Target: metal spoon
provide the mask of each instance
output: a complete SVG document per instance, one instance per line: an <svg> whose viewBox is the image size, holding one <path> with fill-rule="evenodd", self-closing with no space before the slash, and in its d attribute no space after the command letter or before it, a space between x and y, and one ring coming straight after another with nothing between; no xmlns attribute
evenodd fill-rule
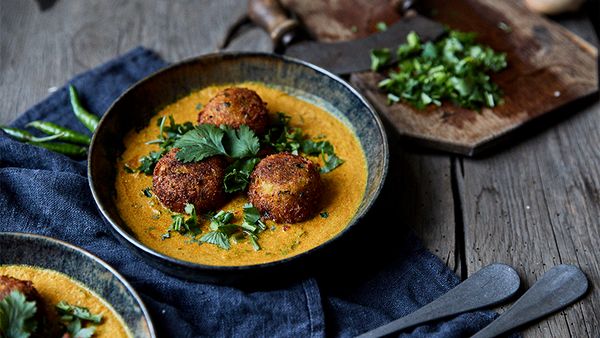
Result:
<svg viewBox="0 0 600 338"><path fill-rule="evenodd" d="M430 321L466 312L500 303L514 295L519 288L520 284L519 276L513 268L504 264L493 264L483 268L439 298L410 314L359 336L360 338L369 337L379 337Z"/></svg>
<svg viewBox="0 0 600 338"><path fill-rule="evenodd" d="M588 285L587 279L583 272L577 267L572 265L560 265L551 269L547 272L520 298L510 308L494 321L471 338L488 338L495 337L530 322L557 311L571 304L579 298L587 291Z"/></svg>

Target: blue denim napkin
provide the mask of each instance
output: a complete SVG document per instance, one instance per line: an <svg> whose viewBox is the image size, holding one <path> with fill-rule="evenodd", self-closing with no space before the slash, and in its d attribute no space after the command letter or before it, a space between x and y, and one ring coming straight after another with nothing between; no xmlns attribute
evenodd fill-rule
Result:
<svg viewBox="0 0 600 338"><path fill-rule="evenodd" d="M377 257L377 263L351 251L344 252L341 264L330 273L322 273L280 288L258 291L245 291L234 288L189 282L166 275L150 266L119 244L101 218L88 187L85 161L76 161L62 155L15 141L0 131L0 231L28 232L54 237L80 246L102 258L124 275L141 295L149 309L160 337L212 337L249 336L292 337L353 336L405 315L435 299L457 284L459 280L439 259L424 249L418 240L409 236L399 236L390 244L381 245L388 251L371 250ZM127 88L140 79L167 64L151 50L137 48L120 57L71 79L89 110L99 115ZM67 90L63 87L23 114L11 126L22 127L31 120L47 120L79 131L86 132L71 112ZM401 336L414 337L462 337L474 333L492 320L496 314L489 312L467 314L404 332ZM376 243L371 230L360 235L366 243Z"/></svg>

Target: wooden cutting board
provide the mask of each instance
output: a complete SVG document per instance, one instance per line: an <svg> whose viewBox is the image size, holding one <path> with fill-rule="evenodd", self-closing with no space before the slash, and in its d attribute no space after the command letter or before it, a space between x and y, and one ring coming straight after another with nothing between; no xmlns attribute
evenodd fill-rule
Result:
<svg viewBox="0 0 600 338"><path fill-rule="evenodd" d="M484 109L480 112L460 108L448 103L419 110L403 103L388 105L386 95L378 89L377 83L383 78L381 74L370 72L353 74L349 81L365 95L379 112L400 134L419 144L443 150L471 156L511 139L514 131L534 121L544 121L540 117L573 114L577 109L564 109L565 105L584 98L589 98L598 91L597 49L561 26L531 12L518 0L507 1L487 0L430 0L421 2L433 19L459 30L477 32L479 41L507 54L508 68L491 77L504 91L504 103L493 109ZM325 41L346 40L367 35L375 31L376 22L383 21L389 24L402 18L396 10L398 2L382 0L320 1L282 0L282 4L297 14L314 38ZM356 51L366 53L370 51Z"/></svg>

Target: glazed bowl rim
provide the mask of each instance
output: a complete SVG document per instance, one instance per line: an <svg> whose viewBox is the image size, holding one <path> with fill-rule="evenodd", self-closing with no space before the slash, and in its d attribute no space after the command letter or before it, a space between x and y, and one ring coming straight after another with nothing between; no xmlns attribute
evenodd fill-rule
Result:
<svg viewBox="0 0 600 338"><path fill-rule="evenodd" d="M389 161L389 149L387 137L383 123L371 105L360 93L344 80L332 73L311 63L290 57L271 53L257 52L215 52L185 59L162 68L141 79L131 86L112 102L100 120L89 147L87 172L89 186L96 204L102 215L110 224L115 231L130 244L142 252L160 260L182 267L195 270L228 272L241 271L280 266L313 254L319 251L335 242L357 224L369 211L379 196L387 177ZM213 265L203 264L182 260L159 252L143 244L118 223L110 217L104 202L100 198L95 187L95 180L93 173L94 164L92 160L96 149L100 147L97 143L97 136L116 105L133 90L154 78L178 68L199 62L214 59L217 63L224 58L266 58L280 62L296 64L314 70L322 76L326 76L334 80L347 89L367 108L376 125L382 141L382 155L380 160L383 161L382 172L373 196L364 207L361 212L356 212L343 230L315 247L292 256L269 262L247 265Z"/></svg>
<svg viewBox="0 0 600 338"><path fill-rule="evenodd" d="M62 240L48 236L38 234L21 232L8 232L0 231L0 237L8 236L18 238L30 239L46 241L69 249L81 254L99 264L117 278L120 283L124 285L126 290L130 293L140 308L148 328L151 338L155 338L157 337L151 317L147 308L140 296L130 283L126 279L123 275L122 275L105 261L94 254L80 247ZM77 281L87 288L90 287L79 281ZM65 274L64 272L56 271ZM71 275L69 278L73 278ZM57 270L49 269L55 271ZM104 301L107 301L103 298Z"/></svg>

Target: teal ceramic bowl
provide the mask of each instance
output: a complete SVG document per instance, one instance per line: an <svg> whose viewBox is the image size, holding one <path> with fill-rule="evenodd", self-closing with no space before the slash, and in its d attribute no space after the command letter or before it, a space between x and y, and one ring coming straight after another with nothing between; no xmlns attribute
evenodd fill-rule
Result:
<svg viewBox="0 0 600 338"><path fill-rule="evenodd" d="M112 104L102 119L93 137L88 160L88 175L90 187L99 209L122 243L161 270L189 280L230 284L240 281L269 279L273 273L302 271L314 264L306 258L317 258L324 248L330 248L360 221L373 204L381 189L387 172L389 152L385 132L381 122L370 104L352 87L334 74L305 62L277 55L260 53L217 53L198 57L172 65L157 72L134 85ZM358 209L346 228L336 236L318 247L292 257L269 263L246 266L208 266L175 259L153 250L139 241L121 218L114 202L116 167L116 160L124 150L123 139L129 131L142 129L160 109L195 91L211 85L234 84L249 81L260 82L323 108L353 131L359 140L367 160L368 172L366 191Z"/></svg>
<svg viewBox="0 0 600 338"><path fill-rule="evenodd" d="M79 282L99 296L112 306L115 311L121 316L130 332L134 337L147 338L155 338L156 335L148 312L139 296L122 276L101 259L80 248L59 240L34 234L0 232L0 265L25 265L53 270L64 274Z"/></svg>

